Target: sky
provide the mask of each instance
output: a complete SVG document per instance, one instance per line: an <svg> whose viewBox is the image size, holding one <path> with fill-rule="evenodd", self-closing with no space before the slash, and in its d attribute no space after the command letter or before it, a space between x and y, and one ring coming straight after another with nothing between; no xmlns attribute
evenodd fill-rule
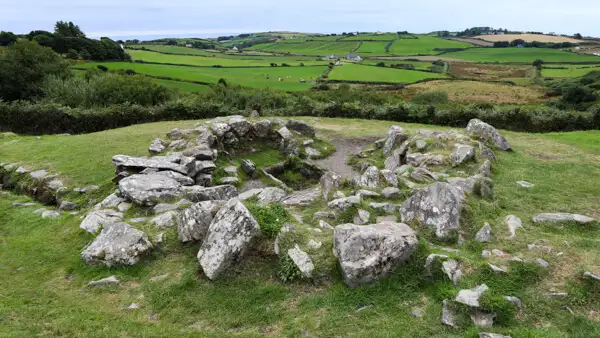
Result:
<svg viewBox="0 0 600 338"><path fill-rule="evenodd" d="M585 36L600 36L600 27L597 23L600 16L600 0L498 0L494 1L456 0L419 0L415 1L383 0L358 1L354 0L306 0L298 1L276 0L220 0L216 1L196 0L112 0L90 1L56 0L0 0L0 30L24 33L34 30L52 30L56 20L73 21L90 37L107 36L113 38L148 38L186 36L209 37L253 32L276 31L289 31L313 33L337 33L355 31L406 31L420 33L442 30L456 31L477 26L486 26L511 30L553 32L560 34L580 33Z"/></svg>

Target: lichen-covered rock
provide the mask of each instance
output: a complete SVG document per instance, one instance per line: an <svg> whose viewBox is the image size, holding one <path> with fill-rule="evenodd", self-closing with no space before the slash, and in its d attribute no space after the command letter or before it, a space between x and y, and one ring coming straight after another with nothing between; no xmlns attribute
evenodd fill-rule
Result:
<svg viewBox="0 0 600 338"><path fill-rule="evenodd" d="M215 215L227 201L223 201L217 200L215 201L207 201L196 203L180 212L177 218L178 232L178 237L181 242L198 241L203 240Z"/></svg>
<svg viewBox="0 0 600 338"><path fill-rule="evenodd" d="M578 214L562 213L541 213L532 218L534 223L558 223L571 222L581 224L587 224L591 223L595 221L593 218L586 216Z"/></svg>
<svg viewBox="0 0 600 338"><path fill-rule="evenodd" d="M413 153L406 155L406 164L415 167L425 167L438 166L442 165L446 163L447 159L444 155L438 154L431 154Z"/></svg>
<svg viewBox="0 0 600 338"><path fill-rule="evenodd" d="M167 171L159 171L152 175L155 175L164 176L172 179L178 182L182 185L194 185L194 179L191 178L180 173L169 170L165 170Z"/></svg>
<svg viewBox="0 0 600 338"><path fill-rule="evenodd" d="M112 210L94 210L89 213L80 224L80 228L90 233L94 234L98 232L101 228L107 228L111 226L115 223L122 221L123 217L123 213Z"/></svg>
<svg viewBox="0 0 600 338"><path fill-rule="evenodd" d="M463 205L464 196L462 192L448 183L438 182L425 188L417 190L414 195L403 204L400 211L403 222L418 222L424 225L434 228L438 237L446 237L460 228L460 215Z"/></svg>
<svg viewBox="0 0 600 338"><path fill-rule="evenodd" d="M284 206L307 206L313 203L321 194L321 190L318 188L311 188L303 190L297 191L284 198L281 202Z"/></svg>
<svg viewBox="0 0 600 338"><path fill-rule="evenodd" d="M486 177L490 177L491 175L491 162L488 158L488 160L485 160L484 162L478 170L478 174L483 176Z"/></svg>
<svg viewBox="0 0 600 338"><path fill-rule="evenodd" d="M410 178L416 182L423 183L425 183L435 181L438 179L436 174L430 171L425 168L414 168L410 174Z"/></svg>
<svg viewBox="0 0 600 338"><path fill-rule="evenodd" d="M398 126L392 126L388 132L383 148L383 154L386 155L390 154L395 148L408 139L408 134L404 130L404 129Z"/></svg>
<svg viewBox="0 0 600 338"><path fill-rule="evenodd" d="M479 138L490 142L502 150L507 151L511 150L511 147L508 141L492 126L478 119L471 119L466 128L467 132Z"/></svg>
<svg viewBox="0 0 600 338"><path fill-rule="evenodd" d="M388 184L393 187L398 187L398 179L395 173L391 170L387 169L384 169L380 171L380 172L384 179L387 183Z"/></svg>
<svg viewBox="0 0 600 338"><path fill-rule="evenodd" d="M282 139L285 140L289 140L293 139L293 136L289 129L285 127L281 127L277 132Z"/></svg>
<svg viewBox="0 0 600 338"><path fill-rule="evenodd" d="M361 198L358 196L351 196L345 198L337 199L333 200L328 203L328 207L335 210L336 211L344 211L353 206L358 205L360 204Z"/></svg>
<svg viewBox="0 0 600 338"><path fill-rule="evenodd" d="M269 120L262 120L254 123L254 129L258 137L263 139L268 138L272 131L272 122Z"/></svg>
<svg viewBox="0 0 600 338"><path fill-rule="evenodd" d="M197 160L202 161L212 161L216 160L216 151L204 146L198 146L190 148L189 148L183 151L183 155L187 157L192 157Z"/></svg>
<svg viewBox="0 0 600 338"><path fill-rule="evenodd" d="M274 187L267 187L262 190L258 195L258 202L266 204L273 203L281 202L287 195L286 191L280 188Z"/></svg>
<svg viewBox="0 0 600 338"><path fill-rule="evenodd" d="M366 188L375 188L379 187L380 181L380 174L378 168L375 166L370 166L362 175L355 178L355 185Z"/></svg>
<svg viewBox="0 0 600 338"><path fill-rule="evenodd" d="M373 282L388 275L391 271L409 258L416 248L418 243L417 238L413 230L405 224L399 223L384 223L365 226L359 226L352 224L339 225L334 230L334 252L340 263L344 279L348 286L354 287Z"/></svg>
<svg viewBox="0 0 600 338"><path fill-rule="evenodd" d="M369 223L370 215L370 213L369 212L365 210L359 209L357 212L357 214L354 219L354 223L358 225L363 225Z"/></svg>
<svg viewBox="0 0 600 338"><path fill-rule="evenodd" d="M505 217L504 222L507 226L509 231L509 236L508 234L507 238L512 239L516 237L516 230L520 228L522 228L522 223L520 219L516 216L512 215L509 215Z"/></svg>
<svg viewBox="0 0 600 338"><path fill-rule="evenodd" d="M248 159L244 159L241 163L241 168L244 173L252 177L252 176L256 170L256 164L252 161Z"/></svg>
<svg viewBox="0 0 600 338"><path fill-rule="evenodd" d="M314 269L314 265L309 255L305 252L301 250L296 243L295 247L288 250L287 253L290 258L304 277L308 278L312 277L312 273Z"/></svg>
<svg viewBox="0 0 600 338"><path fill-rule="evenodd" d="M124 155L115 155L112 159L113 164L117 167L117 171L119 172L123 170L130 170L133 172L138 172L143 170L147 168L155 168L161 170L170 170L178 172L182 174L187 174L187 169L183 166L177 163L170 161L166 159L159 159L158 156L152 159L141 158Z"/></svg>
<svg viewBox="0 0 600 338"><path fill-rule="evenodd" d="M466 289L460 290L455 299L456 302L472 307L477 308L480 306L479 301L480 297L489 289L487 285L483 284L471 289Z"/></svg>
<svg viewBox="0 0 600 338"><path fill-rule="evenodd" d="M161 153L165 151L165 142L159 138L157 138L153 140L153 141L150 145L148 151L151 153Z"/></svg>
<svg viewBox="0 0 600 338"><path fill-rule="evenodd" d="M388 214L392 214L396 212L398 210L398 206L390 203L384 203L372 202L368 205L373 209L382 211Z"/></svg>
<svg viewBox="0 0 600 338"><path fill-rule="evenodd" d="M198 202L212 200L228 200L238 196L238 192L235 186L231 185L222 185L218 186L212 187L207 188L198 186L184 187L186 197L193 202Z"/></svg>
<svg viewBox="0 0 600 338"><path fill-rule="evenodd" d="M219 277L233 262L241 260L252 241L259 234L260 230L258 223L239 199L233 198L227 202L215 216L210 225L204 241L198 253L197 257L200 265L205 274L209 279L213 280Z"/></svg>
<svg viewBox="0 0 600 338"><path fill-rule="evenodd" d="M154 174L148 175L141 175L137 174L125 178L119 181L119 189L123 197L130 201L140 205L152 206L158 203L172 199L182 195L181 184L175 180L166 176Z"/></svg>
<svg viewBox="0 0 600 338"><path fill-rule="evenodd" d="M286 127L290 130L296 131L297 132L305 136L309 137L313 137L315 136L315 132L314 128L309 125L305 122L296 120L289 120L286 125Z"/></svg>
<svg viewBox="0 0 600 338"><path fill-rule="evenodd" d="M138 230L123 222L113 223L109 228L104 228L92 243L85 248L81 254L81 258L88 264L102 263L107 266L132 265L136 264L142 255L147 253L152 247L151 243L144 232Z"/></svg>
<svg viewBox="0 0 600 338"><path fill-rule="evenodd" d="M238 137L244 137L253 127L253 125L244 118L242 117L234 117L230 119L228 123L231 129L235 132Z"/></svg>
<svg viewBox="0 0 600 338"><path fill-rule="evenodd" d="M171 210L173 211L168 211L153 218L150 222L159 228L169 228L175 225L175 219L176 219L179 213L177 211Z"/></svg>
<svg viewBox="0 0 600 338"><path fill-rule="evenodd" d="M489 223L486 222L482 228L478 231L475 237L476 242L486 243L491 241L492 239L492 229Z"/></svg>
<svg viewBox="0 0 600 338"><path fill-rule="evenodd" d="M76 210L80 207L77 204L69 201L66 201L66 200L61 202L58 209L61 211L71 211Z"/></svg>
<svg viewBox="0 0 600 338"><path fill-rule="evenodd" d="M324 201L329 201L332 197L333 192L338 189L342 178L342 176L332 171L329 171L322 175L320 179L320 183L323 195Z"/></svg>
<svg viewBox="0 0 600 338"><path fill-rule="evenodd" d="M46 210L42 212L41 215L42 218L56 218L60 216L60 213L56 211L52 210Z"/></svg>
<svg viewBox="0 0 600 338"><path fill-rule="evenodd" d="M475 160L475 151L474 147L469 145L457 144L454 151L451 153L450 157L452 166L455 167L461 164L471 161Z"/></svg>
<svg viewBox="0 0 600 338"><path fill-rule="evenodd" d="M388 199L394 198L398 198L400 195L400 189L393 187L387 187L382 190L382 192L383 196Z"/></svg>

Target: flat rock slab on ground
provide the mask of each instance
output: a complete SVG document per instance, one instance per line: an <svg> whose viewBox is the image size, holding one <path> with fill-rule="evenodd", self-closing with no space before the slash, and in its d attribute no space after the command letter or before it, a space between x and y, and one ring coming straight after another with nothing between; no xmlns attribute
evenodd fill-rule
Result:
<svg viewBox="0 0 600 338"><path fill-rule="evenodd" d="M132 265L136 264L142 255L147 253L152 247L151 243L148 239L145 233L132 227L126 223L120 222L112 224L108 229L103 229L93 242L85 248L81 254L81 258L88 264L102 263L107 266Z"/></svg>
<svg viewBox="0 0 600 338"><path fill-rule="evenodd" d="M181 185L178 181L163 175L152 174L150 175L133 175L125 178L119 181L119 188L123 197L130 201L140 205L152 206L158 203L170 200L182 195Z"/></svg>
<svg viewBox="0 0 600 338"><path fill-rule="evenodd" d="M578 214L562 213L541 213L532 218L534 223L557 223L572 222L582 224L587 224L591 223L595 221L593 218L586 216Z"/></svg>

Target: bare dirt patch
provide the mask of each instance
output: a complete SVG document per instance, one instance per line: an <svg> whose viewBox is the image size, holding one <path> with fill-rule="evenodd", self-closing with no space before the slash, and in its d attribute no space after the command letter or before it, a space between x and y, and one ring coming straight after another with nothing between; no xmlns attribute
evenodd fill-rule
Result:
<svg viewBox="0 0 600 338"><path fill-rule="evenodd" d="M320 166L333 171L341 175L346 178L353 178L354 176L359 174L347 163L350 156L357 154L380 137L377 137L345 138L338 134L331 134L325 137L336 147L336 151L328 158L314 161Z"/></svg>
<svg viewBox="0 0 600 338"><path fill-rule="evenodd" d="M473 37L476 39L481 39L487 41L495 42L500 41L512 41L517 39L521 39L527 42L534 42L532 41L545 42L558 43L563 42L580 43L585 41L574 39L569 37L537 34L505 34L501 35L482 35Z"/></svg>
<svg viewBox="0 0 600 338"><path fill-rule="evenodd" d="M524 104L544 102L546 100L542 92L532 88L496 83L490 83L474 81L455 81L442 80L438 81L433 81L411 85L401 91L403 95L409 99L420 93L430 91L442 91L448 93L449 100L457 102L466 103L482 102L496 104Z"/></svg>
<svg viewBox="0 0 600 338"><path fill-rule="evenodd" d="M455 63L450 63L449 72L460 78L476 79L481 80L499 80L505 78L525 78L529 76L532 71L532 67L526 66L501 65L479 64L459 62Z"/></svg>

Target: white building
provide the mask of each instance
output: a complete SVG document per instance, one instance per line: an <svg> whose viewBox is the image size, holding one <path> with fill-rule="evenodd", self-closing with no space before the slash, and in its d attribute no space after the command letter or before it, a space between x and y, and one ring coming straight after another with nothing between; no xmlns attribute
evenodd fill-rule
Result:
<svg viewBox="0 0 600 338"><path fill-rule="evenodd" d="M238 50L237 46L235 46L231 49L234 51L238 51Z"/></svg>

